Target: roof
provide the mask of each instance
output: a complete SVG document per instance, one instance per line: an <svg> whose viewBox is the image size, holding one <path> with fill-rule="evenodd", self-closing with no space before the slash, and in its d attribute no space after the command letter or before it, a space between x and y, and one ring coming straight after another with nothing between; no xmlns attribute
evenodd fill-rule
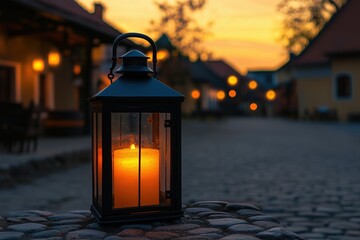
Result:
<svg viewBox="0 0 360 240"><path fill-rule="evenodd" d="M172 44L170 40L166 34L162 34L160 38L158 40L157 39L155 43L158 49L166 49L170 51L175 50L176 50L176 46L175 48L173 44Z"/></svg>
<svg viewBox="0 0 360 240"><path fill-rule="evenodd" d="M115 98L120 98L119 100L129 99L132 100L139 98L147 99L150 98L162 98L173 99L177 101L184 101L184 96L178 92L171 88L166 85L160 81L152 77L140 77L142 76L134 77L127 77L124 75L118 79L101 91L92 97L91 100L95 100L99 98L112 100Z"/></svg>
<svg viewBox="0 0 360 240"><path fill-rule="evenodd" d="M207 67L205 62L200 61L192 62L189 61L188 63L190 66L191 76L193 81L197 83L209 83L220 88L224 88L225 87L224 83L220 77L218 76L220 75L215 74Z"/></svg>
<svg viewBox="0 0 360 240"><path fill-rule="evenodd" d="M231 75L233 75L239 78L243 78L243 76L238 72L230 65L224 61L222 60L210 60L205 62L204 62L207 67L211 69L214 73L221 77L221 78L226 79Z"/></svg>
<svg viewBox="0 0 360 240"><path fill-rule="evenodd" d="M109 41L112 40L121 33L116 29L95 15L90 13L73 0L12 0L12 2L22 5L35 10L52 19L65 23L70 23L86 29L90 31L95 37L104 38ZM127 40L126 43L132 45L133 45L131 41Z"/></svg>
<svg viewBox="0 0 360 240"><path fill-rule="evenodd" d="M303 65L316 65L329 63L331 55L345 55L357 53L360 53L360 32L357 28L357 25L360 21L360 0L348 0L342 8L336 13L333 16L319 33L309 44L298 57L294 60L294 64L298 66Z"/></svg>

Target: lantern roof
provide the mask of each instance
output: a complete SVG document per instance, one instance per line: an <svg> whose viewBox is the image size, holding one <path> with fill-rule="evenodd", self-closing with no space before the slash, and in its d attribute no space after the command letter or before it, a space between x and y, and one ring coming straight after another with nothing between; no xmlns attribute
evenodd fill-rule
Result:
<svg viewBox="0 0 360 240"><path fill-rule="evenodd" d="M90 100L95 100L98 98L159 98L163 98L172 99L180 101L184 101L184 96L180 93L173 89L169 87L157 79L149 76L145 78L140 76L138 78L121 76L121 77L104 89L93 96Z"/></svg>
<svg viewBox="0 0 360 240"><path fill-rule="evenodd" d="M138 58L144 58L149 59L149 57L143 53L137 50L130 50L130 51L122 55L120 58L135 58L133 57Z"/></svg>

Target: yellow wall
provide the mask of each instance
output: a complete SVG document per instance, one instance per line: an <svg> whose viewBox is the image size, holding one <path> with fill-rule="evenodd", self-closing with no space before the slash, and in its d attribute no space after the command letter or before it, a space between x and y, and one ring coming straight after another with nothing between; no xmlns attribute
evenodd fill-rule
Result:
<svg viewBox="0 0 360 240"><path fill-rule="evenodd" d="M66 57L62 57L62 60L59 66L55 69L49 68L46 63L48 53L55 48L48 43L32 37L9 37L4 34L0 33L0 60L12 62L20 65L20 87L21 94L20 98L23 105L28 105L30 101L34 101L35 97L35 84L38 74L32 68L32 61L36 58L42 58L45 63L45 68L44 73L46 74L53 73L54 77L54 92L55 104L54 108L57 110L75 110L74 104L75 100L73 81L71 76L72 68L69 60L66 60Z"/></svg>
<svg viewBox="0 0 360 240"><path fill-rule="evenodd" d="M353 58L347 59L337 60L333 61L332 67L332 71L334 75L334 78L337 74L346 73L352 75L352 98L348 100L335 100L333 104L334 107L337 108L338 114L341 120L346 120L349 113L356 113L360 114L360 58Z"/></svg>
<svg viewBox="0 0 360 240"><path fill-rule="evenodd" d="M313 114L316 108L322 106L330 106L332 101L332 87L330 78L326 78L312 78L298 79L298 100L299 114L300 118L306 118L306 112Z"/></svg>
<svg viewBox="0 0 360 240"><path fill-rule="evenodd" d="M340 60L333 61L331 68L331 75L332 76L299 78L297 79L298 87L298 99L299 115L301 119L306 117L305 111L309 111L312 115L317 107L324 106L336 110L339 121L347 121L349 113L356 113L360 114L360 58L355 59ZM352 75L352 98L347 100L337 99L335 96L335 77L342 73L346 73Z"/></svg>

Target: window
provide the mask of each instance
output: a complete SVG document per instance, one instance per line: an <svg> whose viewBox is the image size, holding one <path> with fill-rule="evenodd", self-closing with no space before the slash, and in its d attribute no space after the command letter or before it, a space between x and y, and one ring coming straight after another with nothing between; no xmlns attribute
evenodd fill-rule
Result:
<svg viewBox="0 0 360 240"><path fill-rule="evenodd" d="M335 83L335 90L336 98L340 98L338 99L345 98L351 98L352 96L352 85L351 76L348 74L340 74L336 76Z"/></svg>
<svg viewBox="0 0 360 240"><path fill-rule="evenodd" d="M15 101L15 68L10 66L4 66L0 65L0 102L11 102Z"/></svg>

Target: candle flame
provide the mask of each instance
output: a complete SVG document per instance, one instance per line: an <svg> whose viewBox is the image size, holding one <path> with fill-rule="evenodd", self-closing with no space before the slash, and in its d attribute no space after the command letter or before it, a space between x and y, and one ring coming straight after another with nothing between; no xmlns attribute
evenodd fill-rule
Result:
<svg viewBox="0 0 360 240"><path fill-rule="evenodd" d="M135 144L131 144L130 148L131 150L135 150Z"/></svg>

